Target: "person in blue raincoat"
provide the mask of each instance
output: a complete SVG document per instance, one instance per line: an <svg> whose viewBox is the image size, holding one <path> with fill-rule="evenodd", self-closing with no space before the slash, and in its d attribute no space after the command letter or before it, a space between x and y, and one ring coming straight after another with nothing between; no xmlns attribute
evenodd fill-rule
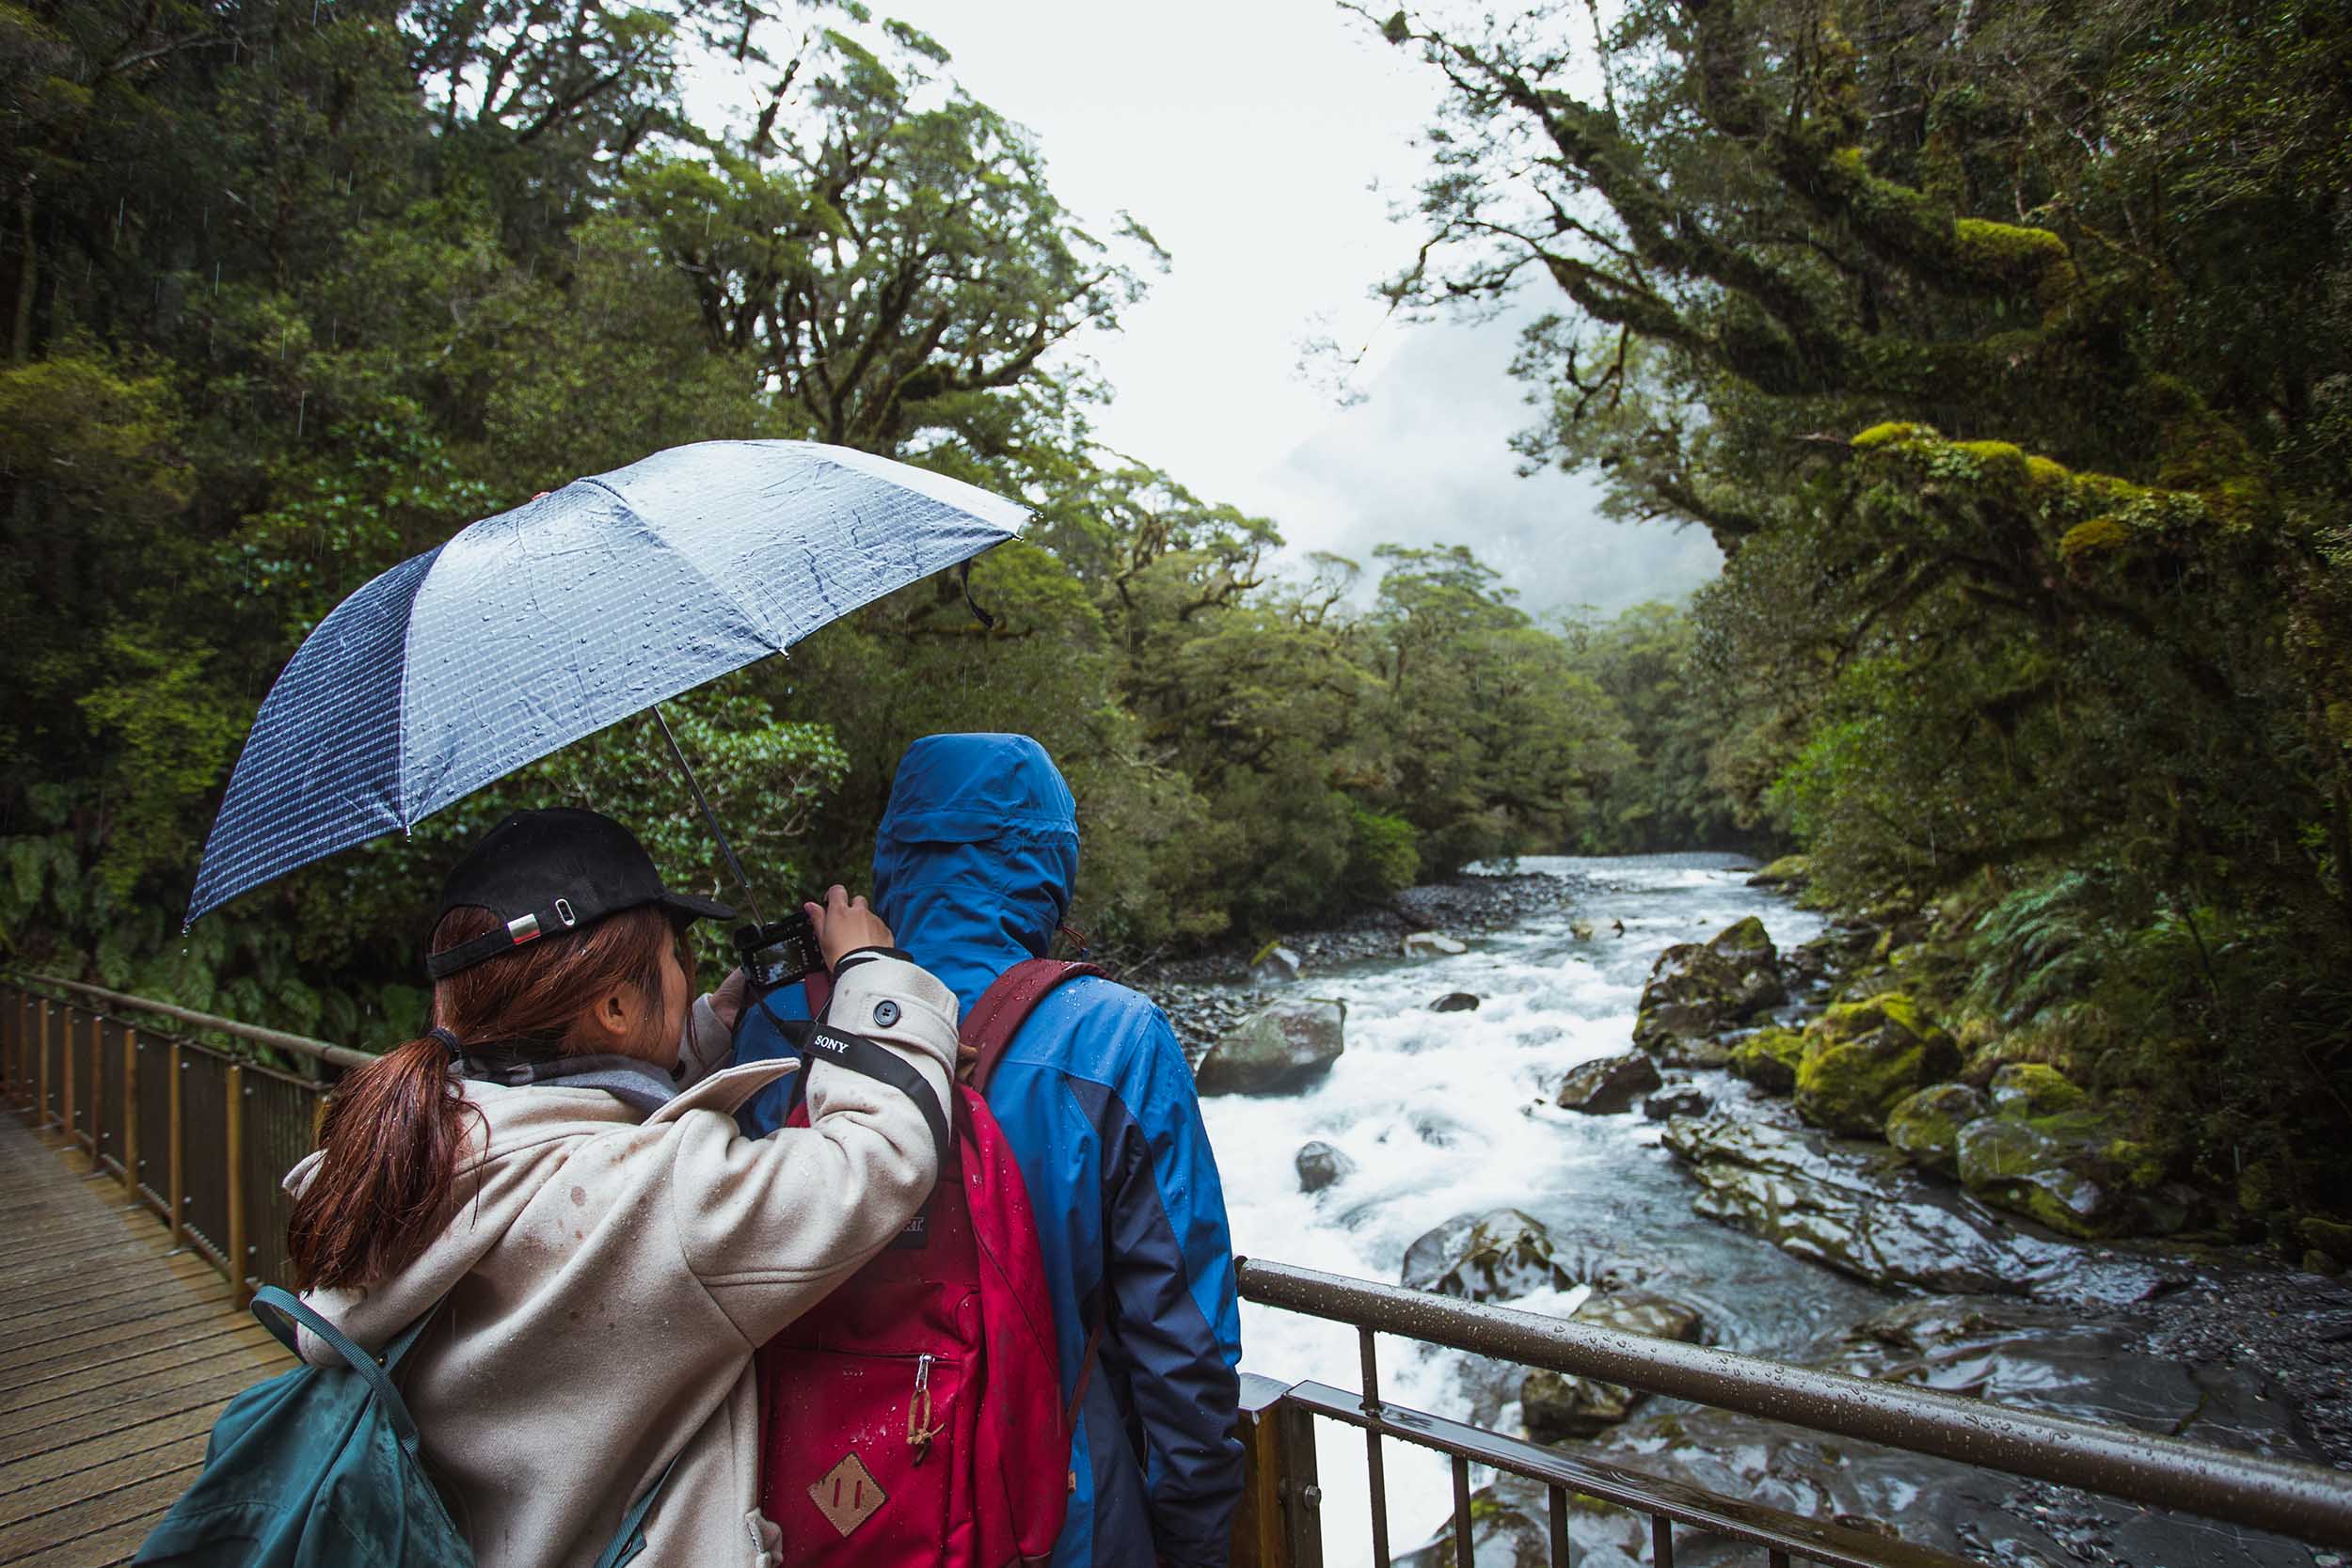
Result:
<svg viewBox="0 0 2352 1568"><path fill-rule="evenodd" d="M1058 987L1023 1024L987 1090L1028 1187L1055 1307L1064 1398L1074 1388L1091 1324L1104 1329L1073 1441L1074 1493L1053 1568L1127 1568L1158 1560L1178 1568L1221 1568L1228 1560L1243 1462L1234 1429L1240 1348L1235 1274L1222 1190L1190 1072L1165 1016L1141 994L1105 980L1084 976ZM876 841L873 904L907 953L953 990L966 1012L1006 968L1045 953L1068 906L1079 862L1073 796L1057 768L1034 738L1009 735L946 735L918 739L903 756ZM749 1132L764 1134L790 1112L786 1081L743 1112ZM753 1029L737 1040L741 1060L789 1047ZM795 988L773 998L785 1016L806 1016Z"/></svg>

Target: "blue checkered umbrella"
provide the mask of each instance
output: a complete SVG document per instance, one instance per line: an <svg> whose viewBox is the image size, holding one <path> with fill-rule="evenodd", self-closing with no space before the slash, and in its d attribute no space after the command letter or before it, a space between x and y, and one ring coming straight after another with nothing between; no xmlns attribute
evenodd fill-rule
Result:
<svg viewBox="0 0 2352 1568"><path fill-rule="evenodd" d="M187 917L191 921L241 893L328 854L417 822L518 768L672 696L788 646L838 616L1017 535L1026 510L965 483L853 451L803 441L731 441L681 446L469 526L441 546L393 567L345 599L308 636L264 700L210 835Z"/></svg>

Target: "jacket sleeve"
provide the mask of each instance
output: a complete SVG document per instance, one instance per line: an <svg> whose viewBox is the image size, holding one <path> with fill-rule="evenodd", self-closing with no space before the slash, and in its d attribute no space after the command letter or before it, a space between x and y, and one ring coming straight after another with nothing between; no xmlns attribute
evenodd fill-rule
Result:
<svg viewBox="0 0 2352 1568"><path fill-rule="evenodd" d="M1120 1095L1127 1112L1105 1149L1107 1316L1104 1347L1123 1373L1144 1444L1144 1480L1156 1551L1174 1568L1222 1568L1230 1558L1232 1523L1242 1483L1242 1451L1233 1432L1238 1397L1239 1320L1231 1239L1220 1181L1189 1071L1164 1015L1152 1007L1143 1027L1142 1081Z"/></svg>
<svg viewBox="0 0 2352 1568"><path fill-rule="evenodd" d="M937 1174L937 1154L927 1119L911 1098L885 1083L820 1059L808 1069L809 1126L746 1139L724 1116L697 1116L683 1128L673 1186L677 1228L688 1265L749 1343L762 1344L873 1256L907 1224L928 1196ZM840 974L831 1016L912 1063L945 1108L957 1040L956 998L928 972L901 958L875 958Z"/></svg>

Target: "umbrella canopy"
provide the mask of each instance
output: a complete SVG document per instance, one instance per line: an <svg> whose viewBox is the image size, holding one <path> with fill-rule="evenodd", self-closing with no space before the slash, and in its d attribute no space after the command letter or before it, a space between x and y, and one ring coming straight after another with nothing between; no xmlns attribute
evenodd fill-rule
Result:
<svg viewBox="0 0 2352 1568"><path fill-rule="evenodd" d="M697 685L786 648L840 615L1017 535L1026 509L960 482L851 450L792 441L728 441L675 448L469 526L439 547L393 567L342 601L303 641L263 702L209 837L187 918L191 921L245 891L335 851L415 823L527 763Z"/></svg>

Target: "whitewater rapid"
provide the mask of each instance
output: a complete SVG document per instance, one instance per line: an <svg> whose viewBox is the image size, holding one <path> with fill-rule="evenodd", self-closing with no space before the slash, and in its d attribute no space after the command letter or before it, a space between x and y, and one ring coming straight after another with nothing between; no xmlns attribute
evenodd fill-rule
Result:
<svg viewBox="0 0 2352 1568"><path fill-rule="evenodd" d="M1757 914L1783 951L1820 933L1820 918L1744 883L1749 863L1723 856L1522 860L1517 869L1579 877L1592 889L1572 907L1470 942L1461 957L1369 961L1307 974L1285 992L1346 1002L1346 1049L1325 1079L1295 1096L1208 1098L1202 1104L1223 1180L1237 1254L1395 1284L1410 1243L1454 1215L1513 1206L1535 1215L1559 1236L1636 1259L1650 1273L1643 1286L1702 1308L1711 1343L1761 1354L1796 1349L1826 1326L1861 1318L1881 1297L1692 1215L1690 1185L1659 1145L1662 1127L1635 1112L1599 1118L1558 1110L1549 1101L1568 1069L1628 1049L1642 985L1660 952ZM1360 1386L1358 1342L1353 1329L1245 1304L1243 1369L1280 1379ZM1327 1560L1369 1561L1370 1522L1363 1438L1355 1430L1321 1421L1318 1455ZM1400 1554L1428 1538L1451 1512L1451 1473L1443 1457L1392 1441L1385 1446L1391 1546ZM1472 1415L1463 1356L1383 1337L1378 1349L1384 1399L1462 1419ZM1355 1163L1353 1173L1316 1196L1300 1193L1294 1156L1308 1140L1327 1142ZM1475 1012L1432 1013L1429 1002L1457 990L1482 998ZM1538 1312L1563 1305L1549 1294L1512 1303ZM1516 1408L1503 1409L1497 1424L1516 1433Z"/></svg>

